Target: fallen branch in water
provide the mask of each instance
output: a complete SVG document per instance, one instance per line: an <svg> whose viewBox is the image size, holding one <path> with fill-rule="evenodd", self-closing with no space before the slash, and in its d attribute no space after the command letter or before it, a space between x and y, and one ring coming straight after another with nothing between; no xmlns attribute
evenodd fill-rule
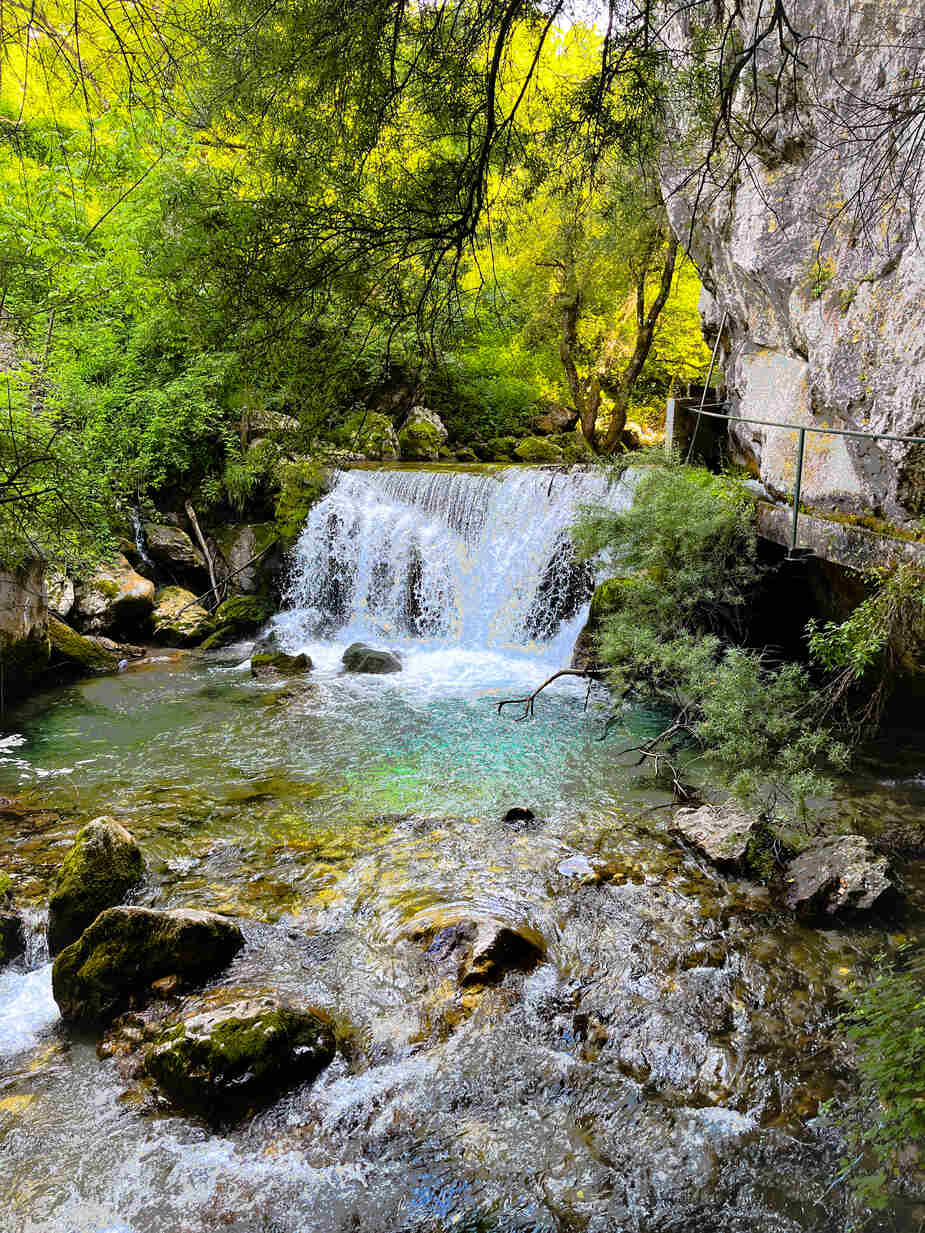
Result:
<svg viewBox="0 0 925 1233"><path fill-rule="evenodd" d="M589 692L591 683L604 677L604 671L595 669L562 669L555 673L546 680L530 695L518 698L501 700L497 705L497 710L500 715L505 705L522 705L524 709L522 714L517 717L518 721L533 717L535 700L544 689L557 679L564 676L575 676L589 680ZM584 706L587 707L587 694Z"/></svg>

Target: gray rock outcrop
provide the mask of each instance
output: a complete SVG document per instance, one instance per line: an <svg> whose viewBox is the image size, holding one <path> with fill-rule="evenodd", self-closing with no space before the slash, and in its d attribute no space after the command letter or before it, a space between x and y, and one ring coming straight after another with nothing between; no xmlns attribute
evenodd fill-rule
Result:
<svg viewBox="0 0 925 1233"><path fill-rule="evenodd" d="M760 48L754 74L744 74L735 107L757 109L748 131L761 133L750 154L748 170L732 171L731 153L719 154L704 182L690 174L695 157L671 155L662 172L671 225L691 251L708 291L700 305L706 334L712 344L726 313L720 356L734 415L766 421L912 435L925 434L925 251L917 240L925 226L925 194L911 198L898 179L893 212L877 212L875 197L889 192L903 159L890 159L891 116L920 70L921 16L915 5L840 5L831 0L811 0L787 11L814 52L803 64L798 94L787 94L779 111L772 104L778 44L771 38ZM821 509L876 513L894 522L925 513L925 481L920 446L812 434L807 440L802 499ZM792 494L796 460L796 433L758 423L733 427L733 451L776 496ZM674 32L686 47L726 9L703 2L688 11ZM738 18L744 43L760 23L751 5ZM883 116L881 145L872 144L875 116ZM887 181L878 185L878 155ZM681 117L679 128L690 129L690 119Z"/></svg>
<svg viewBox="0 0 925 1233"><path fill-rule="evenodd" d="M78 630L85 634L105 634L136 627L145 621L154 607L155 587L153 583L136 572L121 553L111 565L100 567L87 579L79 582L75 589L75 603L71 615Z"/></svg>
<svg viewBox="0 0 925 1233"><path fill-rule="evenodd" d="M341 659L347 672L366 674L386 674L402 671L401 661L397 654L388 650L371 648L363 643L354 643L345 650Z"/></svg>
<svg viewBox="0 0 925 1233"><path fill-rule="evenodd" d="M677 810L670 831L691 844L721 870L742 873L748 872L750 849L757 843L761 843L766 832L765 823L730 803L720 806L708 804L696 809L686 808Z"/></svg>
<svg viewBox="0 0 925 1233"><path fill-rule="evenodd" d="M828 917L889 907L897 897L897 889L891 873L888 857L876 855L865 837L857 835L827 837L814 843L789 864L785 877L787 906L806 918Z"/></svg>
<svg viewBox="0 0 925 1233"><path fill-rule="evenodd" d="M30 561L14 569L0 569L0 669L3 673L4 689L7 698L23 693L45 670L49 662L48 613L44 585L44 564L40 561Z"/></svg>
<svg viewBox="0 0 925 1233"><path fill-rule="evenodd" d="M199 642L212 633L215 627L214 622L204 607L198 603L195 594L180 587L174 586L164 588L157 593L152 618L153 633L157 641L176 646L188 646Z"/></svg>

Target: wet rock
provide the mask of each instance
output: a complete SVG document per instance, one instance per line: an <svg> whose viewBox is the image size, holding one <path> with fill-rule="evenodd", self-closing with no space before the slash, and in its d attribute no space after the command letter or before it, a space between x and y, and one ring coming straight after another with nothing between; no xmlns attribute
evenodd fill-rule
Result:
<svg viewBox="0 0 925 1233"><path fill-rule="evenodd" d="M354 643L344 651L342 661L347 671L351 672L371 674L384 674L402 671L402 665L398 655L391 651L371 648L363 643Z"/></svg>
<svg viewBox="0 0 925 1233"><path fill-rule="evenodd" d="M752 855L757 845L762 845L766 837L766 826L760 819L746 813L731 803L721 806L705 805L697 809L681 809L676 812L670 832L683 838L706 856L722 871L746 873L753 864Z"/></svg>
<svg viewBox="0 0 925 1233"><path fill-rule="evenodd" d="M398 435L398 439L402 458L414 461L438 461L441 447L447 441L448 432L438 414L422 405L413 406Z"/></svg>
<svg viewBox="0 0 925 1233"><path fill-rule="evenodd" d="M152 620L154 636L158 641L173 645L191 645L201 641L214 631L214 623L208 612L198 603L193 593L180 587L173 586L164 588L157 593Z"/></svg>
<svg viewBox="0 0 925 1233"><path fill-rule="evenodd" d="M358 412L347 418L337 435L338 443L350 450L357 451L367 459L387 461L398 460L401 454L399 438L389 417L379 412L365 410Z"/></svg>
<svg viewBox="0 0 925 1233"><path fill-rule="evenodd" d="M143 880L145 868L141 852L131 833L114 819L99 817L78 832L73 845L61 868L49 901L48 934L49 953L53 956L76 940L103 910L121 903L127 894Z"/></svg>
<svg viewBox="0 0 925 1233"><path fill-rule="evenodd" d="M0 568L0 667L6 700L28 690L47 667L49 656L49 643L47 629L48 615L43 586L44 565L42 561L30 561L13 570Z"/></svg>
<svg viewBox="0 0 925 1233"><path fill-rule="evenodd" d="M221 626L201 643L199 649L203 651L209 651L221 649L234 643L239 640L240 635L233 625Z"/></svg>
<svg viewBox="0 0 925 1233"><path fill-rule="evenodd" d="M75 602L72 613L76 627L85 634L104 634L138 625L146 620L154 607L155 588L153 583L136 572L121 553L113 564L99 569L88 579L79 583L75 589Z"/></svg>
<svg viewBox="0 0 925 1233"><path fill-rule="evenodd" d="M273 522L253 524L231 525L216 533L217 558L215 564L217 576L235 593L265 595L272 590L281 565L282 555L278 547L279 531ZM302 514L300 530L311 504L324 490L322 480L308 463L308 489L304 497L306 506L299 504L292 514L293 522ZM287 464L281 471L281 480L284 485L295 484L301 494L303 486L295 479L303 474L295 464ZM290 499L295 500L295 496L290 492Z"/></svg>
<svg viewBox="0 0 925 1233"><path fill-rule="evenodd" d="M214 614L215 623L219 628L231 626L237 634L246 634L254 632L272 616L272 605L265 599L251 595L238 595L225 600L219 605Z"/></svg>
<svg viewBox="0 0 925 1233"><path fill-rule="evenodd" d="M48 629L52 652L51 668L64 664L83 673L89 673L113 671L118 666L120 655L101 644L110 640L82 636L56 617L49 615Z"/></svg>
<svg viewBox="0 0 925 1233"><path fill-rule="evenodd" d="M194 545L188 534L179 527L161 524L145 523L144 528L147 551L155 563L170 577L177 579L194 579L197 583L205 581L207 586L207 567L204 557Z"/></svg>
<svg viewBox="0 0 925 1233"><path fill-rule="evenodd" d="M465 986L498 982L508 970L529 971L546 956L546 944L541 934L526 923L514 923L496 918L458 915L437 910L423 912L412 918L402 929L402 935L420 942L427 942L426 954L436 964L453 967L459 983Z"/></svg>
<svg viewBox="0 0 925 1233"><path fill-rule="evenodd" d="M312 660L304 653L292 656L280 651L275 652L252 654L251 659L251 675L259 679L274 679L295 676L309 671L313 667Z"/></svg>
<svg viewBox="0 0 925 1233"><path fill-rule="evenodd" d="M801 915L809 918L867 911L890 906L898 894L887 857L875 854L866 838L858 835L829 837L814 843L789 864L785 877L787 906Z"/></svg>
<svg viewBox="0 0 925 1233"><path fill-rule="evenodd" d="M0 969L24 952L26 943L23 921L13 909L12 880L4 873L0 872Z"/></svg>
<svg viewBox="0 0 925 1233"><path fill-rule="evenodd" d="M514 829L525 829L535 822L536 816L533 810L528 807L520 806L513 806L507 810L502 819L504 824Z"/></svg>
<svg viewBox="0 0 925 1233"><path fill-rule="evenodd" d="M197 1014L167 1028L146 1055L145 1068L175 1105L218 1121L237 1116L252 1107L266 1104L284 1089L314 1078L335 1054L335 1037L329 1017L316 1010L300 1007L273 996L252 997Z"/></svg>
<svg viewBox="0 0 925 1233"><path fill-rule="evenodd" d="M65 574L56 570L50 570L46 575L45 582L48 610L62 621L67 618L75 603L75 589L73 581Z"/></svg>
<svg viewBox="0 0 925 1233"><path fill-rule="evenodd" d="M153 982L175 975L186 984L204 980L223 969L244 945L241 931L233 921L212 912L189 909L159 910L137 907L113 907L102 912L76 942L65 948L56 958L53 969L53 993L64 1020L87 1025L106 1024L134 1000L148 1000Z"/></svg>

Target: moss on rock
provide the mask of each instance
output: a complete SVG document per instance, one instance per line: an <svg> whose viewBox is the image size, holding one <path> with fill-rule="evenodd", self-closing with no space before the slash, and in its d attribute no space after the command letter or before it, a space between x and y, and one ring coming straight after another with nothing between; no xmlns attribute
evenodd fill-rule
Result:
<svg viewBox="0 0 925 1233"><path fill-rule="evenodd" d="M251 656L251 675L261 679L271 679L295 676L311 670L313 665L310 657L303 653L295 656L291 656L282 652L260 652Z"/></svg>
<svg viewBox="0 0 925 1233"><path fill-rule="evenodd" d="M214 631L214 623L208 612L198 603L193 593L180 587L173 586L164 588L156 594L152 623L154 636L158 641L177 646L192 645L201 641Z"/></svg>
<svg viewBox="0 0 925 1233"><path fill-rule="evenodd" d="M540 464L561 463L565 461L565 455L560 447L549 438L527 437L518 444L514 451L516 458L525 463Z"/></svg>
<svg viewBox="0 0 925 1233"><path fill-rule="evenodd" d="M53 661L56 657L84 673L107 672L115 670L119 661L118 656L96 642L76 632L56 617L50 615L48 628Z"/></svg>
<svg viewBox="0 0 925 1233"><path fill-rule="evenodd" d="M329 1017L318 1010L298 1007L271 995L240 1001L195 1016L167 1029L148 1052L144 1066L173 1103L217 1121L236 1117L255 1105L267 1103L282 1090L313 1078L335 1056L335 1034Z"/></svg>
<svg viewBox="0 0 925 1233"><path fill-rule="evenodd" d="M251 633L265 623L273 614L273 607L269 600L257 595L238 595L225 600L219 605L214 614L214 620L218 627L231 626L239 633Z"/></svg>
<svg viewBox="0 0 925 1233"><path fill-rule="evenodd" d="M357 411L346 420L336 435L336 443L351 451L355 451L372 460L397 460L400 455L399 440L392 422L389 417L379 412L367 411Z"/></svg>
<svg viewBox="0 0 925 1233"><path fill-rule="evenodd" d="M48 935L49 952L54 955L77 939L103 910L121 903L127 894L143 880L145 869L142 854L133 836L114 819L102 817L91 822L78 833L57 877L49 902Z"/></svg>
<svg viewBox="0 0 925 1233"><path fill-rule="evenodd" d="M308 457L282 464L279 474L279 490L275 504L274 530L285 547L290 549L301 533L310 510L328 491L330 485L327 469L320 463Z"/></svg>
<svg viewBox="0 0 925 1233"><path fill-rule="evenodd" d="M436 413L422 406L415 406L411 410L398 435L398 439L402 458L411 461L438 461L440 457L440 450L447 440L448 432Z"/></svg>
<svg viewBox="0 0 925 1233"><path fill-rule="evenodd" d="M163 911L138 907L113 907L101 912L79 938L56 957L52 975L53 993L64 1020L89 1025L107 1024L134 1001L149 999L152 982L174 976L186 983L201 981L223 969L243 945L243 934L234 922L215 913L190 909Z"/></svg>

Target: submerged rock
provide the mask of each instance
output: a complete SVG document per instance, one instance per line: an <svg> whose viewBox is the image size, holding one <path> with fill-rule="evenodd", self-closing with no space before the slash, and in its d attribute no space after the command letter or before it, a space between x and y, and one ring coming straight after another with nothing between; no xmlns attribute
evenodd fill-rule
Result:
<svg viewBox="0 0 925 1233"><path fill-rule="evenodd" d="M371 648L363 643L354 643L344 651L342 661L347 671L351 672L371 674L384 674L402 671L401 661L397 654L389 650Z"/></svg>
<svg viewBox="0 0 925 1233"><path fill-rule="evenodd" d="M79 583L75 589L74 620L81 632L88 634L107 634L114 630L140 624L147 619L154 606L155 596L155 585L135 571L124 556L120 555L112 565L98 569L90 578Z"/></svg>
<svg viewBox="0 0 925 1233"><path fill-rule="evenodd" d="M213 912L189 909L159 910L137 907L113 907L102 912L78 940L60 952L53 966L53 993L64 1020L89 1025L106 1024L135 999L145 1000L151 995L153 983L175 975L183 983L202 981L224 968L243 946L244 939L236 923Z"/></svg>
<svg viewBox="0 0 925 1233"><path fill-rule="evenodd" d="M314 1078L335 1054L335 1035L329 1018L317 1010L300 1007L273 996L257 996L205 1011L166 1028L145 1057L145 1069L175 1105L215 1119L234 1118L253 1106L266 1104L284 1089Z"/></svg>
<svg viewBox="0 0 925 1233"><path fill-rule="evenodd" d="M527 828L536 821L536 815L534 811L528 807L520 806L512 806L503 814L502 823L515 829L523 829Z"/></svg>
<svg viewBox="0 0 925 1233"><path fill-rule="evenodd" d="M190 645L201 641L213 631L214 623L208 612L198 603L193 593L178 586L165 587L158 592L152 619L154 636L159 641L174 645Z"/></svg>
<svg viewBox="0 0 925 1233"><path fill-rule="evenodd" d="M546 956L546 944L541 934L526 923L515 924L493 917L477 917L438 911L425 911L412 918L401 931L402 935L417 941L428 941L426 953L433 962L454 968L459 983L463 986L498 982L509 970L529 971Z"/></svg>
<svg viewBox="0 0 925 1233"><path fill-rule="evenodd" d="M280 651L264 653L252 654L251 661L251 675L259 679L271 679L294 676L311 670L313 666L312 660L304 653L292 656Z"/></svg>
<svg viewBox="0 0 925 1233"><path fill-rule="evenodd" d="M744 812L731 803L721 806L705 805L697 809L681 809L676 812L670 831L690 843L712 861L721 871L747 873L754 865L753 857L758 847L762 846L766 837L766 826L760 819Z"/></svg>
<svg viewBox="0 0 925 1233"><path fill-rule="evenodd" d="M50 898L48 922L48 947L52 956L76 940L103 910L121 903L127 894L143 880L145 869L143 858L137 843L128 830L112 818L101 817L91 822L77 834L73 847L63 863Z"/></svg>
<svg viewBox="0 0 925 1233"><path fill-rule="evenodd" d="M789 864L786 874L786 902L788 907L805 917L831 916L888 907L897 898L898 890L892 878L888 857L876 855L867 839L860 835L830 836L814 843Z"/></svg>

